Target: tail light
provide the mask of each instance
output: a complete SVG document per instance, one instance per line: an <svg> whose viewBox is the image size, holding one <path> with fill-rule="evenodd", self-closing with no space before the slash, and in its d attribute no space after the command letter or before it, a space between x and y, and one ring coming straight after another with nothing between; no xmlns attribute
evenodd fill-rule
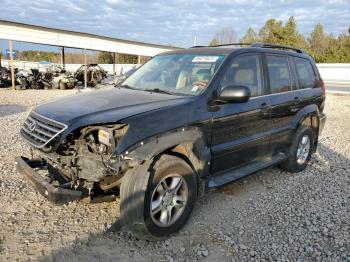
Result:
<svg viewBox="0 0 350 262"><path fill-rule="evenodd" d="M321 78L320 82L320 86L323 92L324 97L326 97L326 91L324 82Z"/></svg>

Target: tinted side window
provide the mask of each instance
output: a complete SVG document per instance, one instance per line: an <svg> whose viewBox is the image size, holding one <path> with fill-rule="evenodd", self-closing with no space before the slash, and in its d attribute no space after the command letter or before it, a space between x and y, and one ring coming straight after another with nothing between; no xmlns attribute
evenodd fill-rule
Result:
<svg viewBox="0 0 350 262"><path fill-rule="evenodd" d="M258 96L263 94L262 79L260 57L257 55L252 55L244 55L234 58L230 66L227 70L220 84L220 90L227 86L245 86L249 87L251 92L251 96Z"/></svg>
<svg viewBox="0 0 350 262"><path fill-rule="evenodd" d="M281 56L268 55L266 57L267 59L267 63L268 71L270 82L270 89L271 93L278 93L283 92L290 91L292 86L292 82L291 71L289 66L288 59L287 57Z"/></svg>
<svg viewBox="0 0 350 262"><path fill-rule="evenodd" d="M300 88L310 88L314 87L316 79L316 76L311 64L307 59L293 57L294 61L296 70L300 85Z"/></svg>

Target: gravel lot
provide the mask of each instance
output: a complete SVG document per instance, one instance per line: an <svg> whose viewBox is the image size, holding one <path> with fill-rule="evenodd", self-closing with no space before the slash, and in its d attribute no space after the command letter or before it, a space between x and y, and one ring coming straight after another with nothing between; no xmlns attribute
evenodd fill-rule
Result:
<svg viewBox="0 0 350 262"><path fill-rule="evenodd" d="M23 154L28 155L29 150L18 134L20 126L31 107L55 97L74 93L76 91L40 90L14 91L2 89L0 95L0 261L153 261L260 261L267 260L290 261L350 261L350 97L327 95L326 112L328 119L318 150L309 166L304 172L297 174L286 173L277 168L270 168L217 191L212 192L199 200L191 217L184 229L168 240L160 242L140 241L118 227L119 202L96 204L73 203L62 206L54 206L33 190L14 169L14 157Z"/></svg>

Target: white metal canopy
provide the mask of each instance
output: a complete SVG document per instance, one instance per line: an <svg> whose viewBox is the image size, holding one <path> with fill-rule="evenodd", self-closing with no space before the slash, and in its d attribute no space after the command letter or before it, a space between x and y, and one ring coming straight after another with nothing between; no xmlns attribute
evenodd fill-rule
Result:
<svg viewBox="0 0 350 262"><path fill-rule="evenodd" d="M154 56L162 52L180 49L175 47L145 43L141 42L125 40L114 38L84 33L65 30L44 27L2 20L0 20L0 38L5 39L24 42L34 43L48 45L65 47L76 48L92 50L113 52L117 53L130 54L142 56Z"/></svg>

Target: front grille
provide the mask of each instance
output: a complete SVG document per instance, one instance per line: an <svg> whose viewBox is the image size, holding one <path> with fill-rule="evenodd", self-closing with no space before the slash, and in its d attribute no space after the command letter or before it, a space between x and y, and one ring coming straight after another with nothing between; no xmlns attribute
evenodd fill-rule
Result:
<svg viewBox="0 0 350 262"><path fill-rule="evenodd" d="M64 131L68 127L61 123L45 117L39 114L32 111L27 118L24 123L20 131L21 134L26 141L33 146L37 148L41 148L44 147L51 141Z"/></svg>

